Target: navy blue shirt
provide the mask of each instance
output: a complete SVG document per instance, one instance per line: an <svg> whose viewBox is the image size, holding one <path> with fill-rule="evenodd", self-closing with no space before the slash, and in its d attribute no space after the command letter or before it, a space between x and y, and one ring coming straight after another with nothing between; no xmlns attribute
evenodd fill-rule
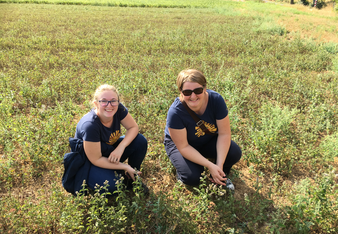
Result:
<svg viewBox="0 0 338 234"><path fill-rule="evenodd" d="M120 103L117 111L113 117L113 122L111 127L109 128L103 125L95 112L95 109L93 109L81 118L81 119L77 125L76 129L75 138L82 139L83 141L96 142L104 142L110 145L112 145L120 138L121 134L120 122L126 117L128 113L128 109Z"/></svg>
<svg viewBox="0 0 338 234"><path fill-rule="evenodd" d="M201 148L204 144L208 142L213 136L205 133L196 125L196 123L189 113L185 108L178 97L177 97L169 109L167 116L167 121L165 131L165 137L171 139L169 133L168 128L177 129L186 129L187 133L187 138L189 145L197 149ZM228 115L228 110L225 102L222 96L218 93L212 90L207 89L209 96L207 106L205 111L202 116L195 113L204 123L210 132L218 132L216 120L220 120L224 118Z"/></svg>

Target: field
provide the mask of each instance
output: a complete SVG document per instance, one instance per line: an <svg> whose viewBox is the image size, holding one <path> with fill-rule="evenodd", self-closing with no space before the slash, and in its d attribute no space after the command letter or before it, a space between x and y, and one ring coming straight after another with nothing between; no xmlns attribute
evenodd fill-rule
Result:
<svg viewBox="0 0 338 234"><path fill-rule="evenodd" d="M320 10L296 4L255 2L251 1L186 1L146 0L117 2L81 0L66 1L50 0L44 1L1 1L0 10L0 233L338 233L338 227L338 35L338 15L329 7ZM61 184L63 155L69 151L68 138L73 136L77 122L91 107L90 101L97 86L104 83L114 84L118 89L124 103L139 125L140 131L148 140L148 152L142 167L142 178L151 190L148 198L136 189L133 193L121 191L115 199L106 199L96 194L73 197L64 190ZM201 185L196 188L186 187L176 181L174 168L167 157L162 143L167 111L178 93L175 83L177 74L185 68L195 68L204 72L208 81L208 87L222 94L228 106L233 140L239 144L243 152L242 160L233 168L231 177L237 189L233 196L207 182L207 175L203 177Z"/></svg>

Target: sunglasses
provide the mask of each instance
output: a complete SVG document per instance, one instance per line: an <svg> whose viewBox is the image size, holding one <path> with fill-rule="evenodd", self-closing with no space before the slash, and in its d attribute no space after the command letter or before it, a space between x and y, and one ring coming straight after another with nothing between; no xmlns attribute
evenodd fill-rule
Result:
<svg viewBox="0 0 338 234"><path fill-rule="evenodd" d="M191 96L192 92L193 92L197 95L203 93L204 88L202 87L198 87L200 88L197 88L193 90L182 90L183 95L186 96Z"/></svg>
<svg viewBox="0 0 338 234"><path fill-rule="evenodd" d="M109 104L110 102L111 106L117 106L119 105L119 101L115 100L108 101L106 100L99 100L98 102L100 103L102 107L107 107Z"/></svg>

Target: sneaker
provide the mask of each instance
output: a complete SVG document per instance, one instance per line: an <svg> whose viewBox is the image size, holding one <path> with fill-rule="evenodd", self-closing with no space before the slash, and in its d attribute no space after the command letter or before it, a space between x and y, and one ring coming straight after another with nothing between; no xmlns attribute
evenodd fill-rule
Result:
<svg viewBox="0 0 338 234"><path fill-rule="evenodd" d="M141 178L137 175L136 175L135 179L140 181L141 183L141 187L144 194L145 195L147 196L149 193L149 188L142 182ZM126 175L125 178L126 183L126 187L128 190L132 190L134 186L134 181Z"/></svg>
<svg viewBox="0 0 338 234"><path fill-rule="evenodd" d="M132 184L133 180L126 175L122 175L123 178L124 176L123 182L125 185L127 190L132 190L133 185Z"/></svg>
<svg viewBox="0 0 338 234"><path fill-rule="evenodd" d="M149 195L149 189L141 180L141 184L143 191L143 192L145 196Z"/></svg>
<svg viewBox="0 0 338 234"><path fill-rule="evenodd" d="M232 182L229 178L227 178L226 183L226 188L229 189L233 194L235 190L235 187Z"/></svg>
<svg viewBox="0 0 338 234"><path fill-rule="evenodd" d="M232 182L228 177L227 180L224 182L226 183L225 188L228 189L228 190L233 192L234 194L235 188L235 187ZM208 178L212 180L212 177L211 174L209 177L211 178Z"/></svg>
<svg viewBox="0 0 338 234"><path fill-rule="evenodd" d="M180 182L178 183L183 184L183 182L178 176L178 174L176 174L176 178L177 182Z"/></svg>

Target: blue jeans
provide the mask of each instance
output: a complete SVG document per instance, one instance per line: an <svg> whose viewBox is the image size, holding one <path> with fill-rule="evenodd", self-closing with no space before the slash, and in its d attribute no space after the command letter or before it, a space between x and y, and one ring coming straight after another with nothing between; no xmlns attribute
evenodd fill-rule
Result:
<svg viewBox="0 0 338 234"><path fill-rule="evenodd" d="M185 184L193 186L199 185L201 175L204 170L204 167L200 165L190 161L183 157L172 140L170 138L166 137L164 141L165 149L169 158L176 170L177 178ZM223 168L224 174L228 175L232 166L240 160L242 153L240 147L232 140ZM198 149L196 149L200 154L206 158L217 159L217 149L216 151L217 137L219 136L215 136L208 142L202 146Z"/></svg>
<svg viewBox="0 0 338 234"><path fill-rule="evenodd" d="M105 181L109 182L108 190L112 195L116 188L116 182L122 175L123 171L119 170L105 169L91 164L88 177L87 183L88 187L94 190L96 184L103 187ZM140 167L145 157L147 150L147 140L142 134L138 134L135 138L126 148L122 156L121 157L120 162L123 162L128 159L128 164L133 168L140 170ZM123 140L124 136L123 136L113 145L109 145L105 143L101 143L101 151L103 156L108 157L113 150L117 147L119 143Z"/></svg>

